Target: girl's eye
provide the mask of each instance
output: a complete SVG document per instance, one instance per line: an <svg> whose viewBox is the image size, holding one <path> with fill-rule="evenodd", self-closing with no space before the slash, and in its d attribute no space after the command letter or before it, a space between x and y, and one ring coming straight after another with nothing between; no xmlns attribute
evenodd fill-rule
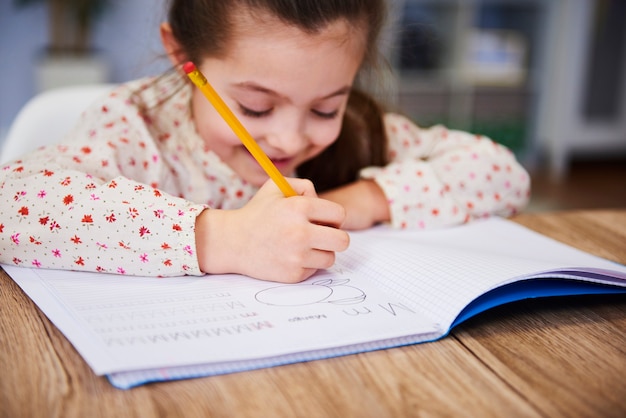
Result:
<svg viewBox="0 0 626 418"><path fill-rule="evenodd" d="M334 119L338 114L339 113L338 110L337 110L330 112L323 112L316 110L312 110L313 113L317 116L324 119Z"/></svg>
<svg viewBox="0 0 626 418"><path fill-rule="evenodd" d="M245 116L259 118L269 115L272 111L274 109L270 108L262 111L258 111L250 109L240 104L239 105L239 106L242 112Z"/></svg>

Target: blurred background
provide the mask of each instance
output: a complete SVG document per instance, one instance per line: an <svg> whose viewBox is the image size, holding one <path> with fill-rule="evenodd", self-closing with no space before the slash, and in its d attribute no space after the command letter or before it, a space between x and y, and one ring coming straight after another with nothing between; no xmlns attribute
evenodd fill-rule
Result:
<svg viewBox="0 0 626 418"><path fill-rule="evenodd" d="M531 174L533 181L533 194L529 211L581 208L626 208L626 0L390 0L390 19L383 38L383 51L391 66L390 71L379 79L388 106L405 113L422 126L441 123L449 127L486 135L511 148ZM158 24L165 19L165 0L0 0L0 144L21 107L38 92L70 84L117 83L159 72L169 68L159 41Z"/></svg>

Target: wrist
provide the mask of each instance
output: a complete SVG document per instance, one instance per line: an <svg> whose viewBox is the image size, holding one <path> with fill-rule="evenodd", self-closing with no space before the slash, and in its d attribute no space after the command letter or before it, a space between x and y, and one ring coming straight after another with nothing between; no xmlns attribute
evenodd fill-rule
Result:
<svg viewBox="0 0 626 418"><path fill-rule="evenodd" d="M228 257L231 252L227 250L228 246L227 238L229 234L224 231L227 226L227 222L226 210L206 209L196 218L195 234L196 244L196 249L199 267L202 272L209 274L229 273L229 261Z"/></svg>
<svg viewBox="0 0 626 418"><path fill-rule="evenodd" d="M387 198L382 188L373 180L360 180L359 182L361 183L365 193L368 197L369 205L372 211L373 224L390 221L390 210Z"/></svg>

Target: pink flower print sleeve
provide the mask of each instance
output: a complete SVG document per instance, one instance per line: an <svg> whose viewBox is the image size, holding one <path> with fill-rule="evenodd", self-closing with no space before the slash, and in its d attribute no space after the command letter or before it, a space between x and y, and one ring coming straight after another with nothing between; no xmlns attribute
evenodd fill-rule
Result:
<svg viewBox="0 0 626 418"><path fill-rule="evenodd" d="M483 136L447 129L440 125L424 130L405 117L391 112L385 116L385 125L389 141L390 164L385 167L372 167L362 170L361 177L368 179L374 179L383 190L389 202L392 226L403 228L435 228L453 225L492 215L509 216L518 212L528 203L531 178L509 149Z"/></svg>
<svg viewBox="0 0 626 418"><path fill-rule="evenodd" d="M0 190L4 202L0 224L0 262L29 267L97 271L120 274L162 276L201 274L195 252L195 218L207 205L195 203L164 191L160 185L176 192L172 178L176 176L164 162L163 153L144 119L122 94L123 88L87 110L82 120L63 143L38 150L23 158L1 167Z"/></svg>

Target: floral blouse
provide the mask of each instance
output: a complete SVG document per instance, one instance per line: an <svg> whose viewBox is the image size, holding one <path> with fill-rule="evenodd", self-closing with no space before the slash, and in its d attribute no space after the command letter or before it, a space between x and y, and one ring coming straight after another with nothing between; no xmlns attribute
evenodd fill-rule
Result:
<svg viewBox="0 0 626 418"><path fill-rule="evenodd" d="M3 202L0 220L0 262L24 267L96 271L120 274L155 276L201 275L195 250L195 218L206 208L232 209L242 207L258 190L241 179L205 145L195 129L190 109L191 84L180 88L181 76L156 79L141 79L122 85L92 104L62 142L39 149L0 167L0 198ZM432 228L448 226L492 215L509 216L522 209L529 198L529 177L509 150L485 137L447 129L439 125L425 130L399 114L386 114L385 119L391 163L385 167L372 167L362 170L361 177L376 180L388 198L392 225L399 228Z"/></svg>

